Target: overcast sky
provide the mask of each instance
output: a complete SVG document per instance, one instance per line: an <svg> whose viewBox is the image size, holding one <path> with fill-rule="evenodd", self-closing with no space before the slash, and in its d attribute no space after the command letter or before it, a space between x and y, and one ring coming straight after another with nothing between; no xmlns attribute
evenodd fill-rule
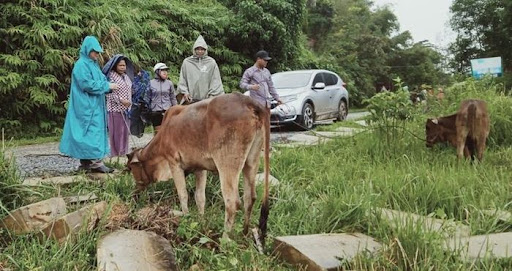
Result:
<svg viewBox="0 0 512 271"><path fill-rule="evenodd" d="M453 41L455 37L448 24L450 16L449 8L454 0L373 0L375 6L380 6L388 4L396 16L400 25L400 31L409 30L415 42L426 40L435 45L443 48Z"/></svg>

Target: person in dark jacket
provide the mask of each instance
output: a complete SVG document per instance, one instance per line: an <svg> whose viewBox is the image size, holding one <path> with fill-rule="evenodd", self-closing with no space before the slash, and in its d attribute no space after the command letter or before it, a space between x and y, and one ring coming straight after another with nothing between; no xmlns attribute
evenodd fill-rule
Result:
<svg viewBox="0 0 512 271"><path fill-rule="evenodd" d="M149 119L153 126L155 130L155 134L157 133L162 121L165 111L171 107L177 104L174 87L173 83L168 79L168 67L163 63L158 63L153 67L155 74L155 78L150 81L149 89L145 98L145 101L148 106L149 112L150 110Z"/></svg>

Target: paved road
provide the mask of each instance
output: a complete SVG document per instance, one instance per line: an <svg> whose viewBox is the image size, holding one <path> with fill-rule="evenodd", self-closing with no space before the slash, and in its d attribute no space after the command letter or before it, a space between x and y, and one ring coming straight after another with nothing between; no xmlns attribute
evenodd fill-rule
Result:
<svg viewBox="0 0 512 271"><path fill-rule="evenodd" d="M49 143L33 145L28 145L15 148L11 150L15 155L17 165L22 176L50 176L65 175L75 171L78 166L78 160L61 155L58 149L59 142ZM277 127L272 129L271 138L271 142L280 142L285 141L289 138L306 133L302 131L294 131L287 128ZM151 139L153 135L147 132L143 137L139 138L131 135L130 142L130 147L137 148L145 146ZM349 121L363 117L369 113L366 112L359 112L355 113L351 113L346 117ZM332 121L321 122L321 125L330 125Z"/></svg>

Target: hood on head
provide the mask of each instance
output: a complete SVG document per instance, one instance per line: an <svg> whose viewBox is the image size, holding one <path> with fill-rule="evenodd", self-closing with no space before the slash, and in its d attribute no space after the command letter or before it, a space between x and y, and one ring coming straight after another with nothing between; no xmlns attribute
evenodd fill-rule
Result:
<svg viewBox="0 0 512 271"><path fill-rule="evenodd" d="M95 51L103 54L103 50L99 42L96 37L92 36L88 36L83 40L80 51L80 56L83 57L89 57L90 52L94 50Z"/></svg>
<svg viewBox="0 0 512 271"><path fill-rule="evenodd" d="M134 79L134 71L135 69L133 64L130 59L129 59L125 56L122 54L116 54L106 63L102 70L103 74L108 77L111 70L114 70L116 65L117 65L120 60L124 59L126 63L126 75L131 79L132 83Z"/></svg>
<svg viewBox="0 0 512 271"><path fill-rule="evenodd" d="M192 50L193 55L195 55L195 50L197 47L201 47L206 49L204 56L207 56L208 51L208 47L202 35L199 35L194 44Z"/></svg>

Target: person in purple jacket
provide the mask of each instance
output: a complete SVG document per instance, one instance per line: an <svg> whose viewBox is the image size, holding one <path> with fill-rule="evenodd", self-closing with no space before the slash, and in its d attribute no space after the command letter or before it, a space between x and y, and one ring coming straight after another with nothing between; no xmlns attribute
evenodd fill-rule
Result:
<svg viewBox="0 0 512 271"><path fill-rule="evenodd" d="M270 71L266 67L268 63L271 59L269 56L268 52L262 50L257 52L255 56L256 60L255 64L251 67L247 69L244 73L240 83L240 88L250 91L250 97L266 108L270 108L270 100L272 96L279 104L283 104L279 96L274 87L271 77Z"/></svg>

